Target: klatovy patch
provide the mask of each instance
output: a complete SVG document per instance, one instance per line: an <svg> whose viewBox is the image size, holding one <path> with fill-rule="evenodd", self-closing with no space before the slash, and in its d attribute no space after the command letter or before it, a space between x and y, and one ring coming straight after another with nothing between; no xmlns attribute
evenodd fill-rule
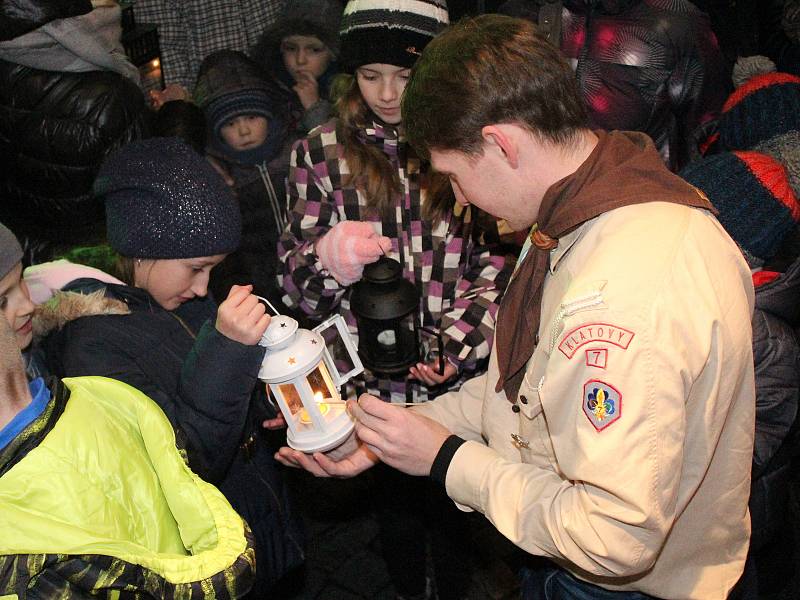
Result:
<svg viewBox="0 0 800 600"><path fill-rule="evenodd" d="M564 321L566 318L583 311L603 309L607 307L602 292L607 282L606 280L600 280L587 283L574 291L561 303L559 309L554 317L550 328L551 332L551 337L548 354L552 353L564 328Z"/></svg>

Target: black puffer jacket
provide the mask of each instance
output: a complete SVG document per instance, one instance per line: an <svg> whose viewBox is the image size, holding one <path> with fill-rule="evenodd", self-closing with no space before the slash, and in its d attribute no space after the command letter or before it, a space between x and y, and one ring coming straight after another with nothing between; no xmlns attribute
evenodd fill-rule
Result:
<svg viewBox="0 0 800 600"><path fill-rule="evenodd" d="M800 323L800 259L774 281L756 287L756 309L753 316L753 335L756 389L756 426L750 507L752 524L752 547L756 550L768 543L786 523L790 458L798 452L798 439L793 429L798 410L798 398L800 394L800 346L794 330Z"/></svg>
<svg viewBox="0 0 800 600"><path fill-rule="evenodd" d="M114 378L134 386L152 398L166 414L186 448L190 468L217 487L250 525L256 540L256 582L253 593L256 598L267 597L268 588L290 568L303 561L299 527L289 509L288 496L271 449L264 438L261 423L267 416L263 395L253 394L264 350L261 346L245 346L220 334L213 325L217 306L211 299L195 298L170 313L160 307L146 291L128 286L105 284L93 279L79 279L64 289L86 293L105 288L105 297L125 301L131 314L84 316L69 321L60 331L52 333L45 341L49 366L62 377L96 375Z"/></svg>
<svg viewBox="0 0 800 600"><path fill-rule="evenodd" d="M136 84L116 72L98 71L71 73L39 70L0 59L0 160L4 174L0 181L0 220L28 243L51 242L59 246L90 243L102 239L104 220L102 204L91 196L91 187L99 165L110 151L142 136L145 116L144 96ZM0 24L13 23L13 32L31 31L54 19L80 15L91 10L90 2L18 1L0 3ZM46 252L36 260L46 260L50 252ZM3 28L3 37L8 40L7 31Z"/></svg>

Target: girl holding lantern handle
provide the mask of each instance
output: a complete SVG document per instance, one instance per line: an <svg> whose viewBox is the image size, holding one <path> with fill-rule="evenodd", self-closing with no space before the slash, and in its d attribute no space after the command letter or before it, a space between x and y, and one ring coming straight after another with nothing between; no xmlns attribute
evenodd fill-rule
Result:
<svg viewBox="0 0 800 600"><path fill-rule="evenodd" d="M424 401L480 372L490 352L497 310L513 266L501 247L495 219L457 204L446 178L436 176L403 139L400 99L412 66L428 41L449 23L444 0L403 3L386 0L351 0L345 7L340 29L340 64L350 81L335 104L336 118L319 127L295 145L291 156L287 190L292 208L286 229L278 245L283 266L278 279L285 293L284 302L319 320L337 313L344 317L353 336L359 335L348 292L361 277L365 266L384 256L400 261L403 277L415 284L421 292L419 315L422 326L440 329L446 361L440 374L432 361L413 364L405 376L388 376L366 371L349 394L367 392L390 402ZM394 584L403 597L425 597L424 548L419 552L411 538L426 539L412 521L419 520L420 508L401 508L412 492L411 506L434 502L434 494L421 490L422 483L400 478L387 468L381 477L386 494L378 508L384 548L395 555L386 559ZM440 598L457 597L463 585L463 566L451 556L444 561L462 568L462 581L438 582ZM435 509L447 512L452 507L440 493L441 505ZM431 535L440 534L441 519L434 519ZM458 552L457 542L447 551Z"/></svg>
<svg viewBox="0 0 800 600"><path fill-rule="evenodd" d="M301 531L289 505L287 491L262 429L284 423L280 418L269 419L265 395L256 378L266 350L258 344L271 319L248 285L234 286L219 307L207 294L209 272L240 244L241 218L233 193L205 159L178 138L153 138L125 146L107 158L95 182L95 192L105 200L108 244L119 254L117 277L125 284L113 284L85 278L68 283L52 300L53 323L66 323L44 340L49 366L61 377L100 375L120 380L141 390L160 406L175 429L177 445L186 449L189 467L210 483L215 484L249 525L255 538L256 581L249 598L273 597L279 580L304 559ZM94 307L103 299L115 302L118 310L100 315Z"/></svg>

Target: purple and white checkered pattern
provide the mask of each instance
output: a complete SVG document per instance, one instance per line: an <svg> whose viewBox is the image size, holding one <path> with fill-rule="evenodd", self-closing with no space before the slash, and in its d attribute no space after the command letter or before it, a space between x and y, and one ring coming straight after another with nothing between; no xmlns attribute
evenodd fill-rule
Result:
<svg viewBox="0 0 800 600"><path fill-rule="evenodd" d="M284 301L319 319L337 312L345 317L353 334L358 335L344 287L324 271L314 250L314 242L341 220L369 221L378 233L392 239L391 257L403 264L405 277L418 285L422 292L421 322L430 328L441 325L447 358L461 367L461 378L453 383L454 388L481 368L491 349L497 311L513 265L499 246L496 220L484 214L475 214L470 207L435 224L422 218L421 209L425 194L427 169L393 129L376 124L361 133L364 142L379 147L396 168L405 194L398 195L392 215L378 215L352 180L341 143L337 140L335 120L317 129L294 146L286 191L292 208L289 224L279 243L278 255L283 264L279 280L285 292ZM396 402L423 401L428 398L427 388L405 379L379 379L368 373L357 388Z"/></svg>

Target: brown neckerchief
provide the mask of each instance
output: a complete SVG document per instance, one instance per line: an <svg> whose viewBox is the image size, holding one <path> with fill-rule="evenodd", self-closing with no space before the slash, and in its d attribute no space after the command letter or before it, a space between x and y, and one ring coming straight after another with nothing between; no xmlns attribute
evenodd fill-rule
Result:
<svg viewBox="0 0 800 600"><path fill-rule="evenodd" d="M656 201L673 203L706 209L716 213L709 201L695 188L667 169L649 138L641 133L595 131L599 141L589 156L574 173L555 183L545 193L539 210L536 231L531 237L533 243L517 270L504 295L499 312L495 333L499 372L496 392L504 390L509 401L515 404L528 360L532 355L536 344L535 336L538 331L544 282L549 268L550 250L557 246L557 240L585 222L611 210L625 206Z"/></svg>

